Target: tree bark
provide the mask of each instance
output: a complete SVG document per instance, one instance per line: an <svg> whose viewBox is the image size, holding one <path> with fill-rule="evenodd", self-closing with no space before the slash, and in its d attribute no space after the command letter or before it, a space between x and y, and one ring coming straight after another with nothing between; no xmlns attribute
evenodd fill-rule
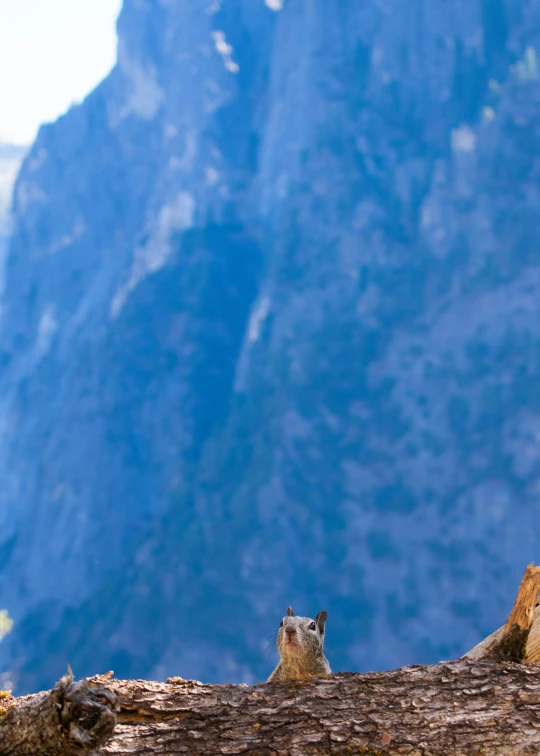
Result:
<svg viewBox="0 0 540 756"><path fill-rule="evenodd" d="M100 686L90 687L85 679L74 684L72 674L63 677L51 691L17 700L3 697L0 721L0 756L83 756L94 753L97 748L108 740L114 730L117 719L115 712L116 702L114 693Z"/></svg>
<svg viewBox="0 0 540 756"><path fill-rule="evenodd" d="M406 667L400 670L378 674L340 674L321 679L291 684L281 683L263 684L253 687L204 685L190 681L177 681L168 684L114 681L109 684L120 704L119 726L111 740L98 751L101 755L166 754L256 754L260 756L307 756L318 754L405 754L409 756L488 756L518 756L540 752L540 669L536 666L462 660L428 667Z"/></svg>
<svg viewBox="0 0 540 756"><path fill-rule="evenodd" d="M118 724L111 738L96 751L103 756L205 754L250 754L260 756L309 756L317 754L381 756L385 754L420 756L516 756L540 753L540 669L537 665L461 660L427 667L413 666L390 672L364 674L339 674L297 683L273 683L254 686L208 685L176 678L166 683L138 681L107 681L108 692L105 696L100 677L82 682L82 700L92 702L82 715L68 712L66 722L75 721L75 727L67 726L57 707L65 711L68 692L63 702L57 686L51 693L29 697L0 719L0 755L5 756L90 754L100 738L105 738L114 719L112 692L119 704ZM107 726L85 728L87 714L102 717ZM94 741L78 734L78 728L99 735ZM75 707L80 692L70 696Z"/></svg>

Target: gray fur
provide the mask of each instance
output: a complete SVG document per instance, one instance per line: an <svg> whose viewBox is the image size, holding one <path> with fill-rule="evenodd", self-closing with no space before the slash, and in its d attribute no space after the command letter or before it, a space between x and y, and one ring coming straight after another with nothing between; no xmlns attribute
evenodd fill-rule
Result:
<svg viewBox="0 0 540 756"><path fill-rule="evenodd" d="M283 619L277 634L276 643L280 656L280 662L269 677L267 681L287 681L300 680L310 676L319 676L331 673L330 665L324 654L324 636L327 611L321 611L315 619L304 617L295 617L292 608L288 607L287 614Z"/></svg>

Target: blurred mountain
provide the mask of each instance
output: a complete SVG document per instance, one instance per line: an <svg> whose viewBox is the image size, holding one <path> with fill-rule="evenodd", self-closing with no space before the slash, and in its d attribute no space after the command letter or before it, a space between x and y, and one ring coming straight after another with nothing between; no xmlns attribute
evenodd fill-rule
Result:
<svg viewBox="0 0 540 756"><path fill-rule="evenodd" d="M375 669L458 656L503 621L526 563L539 559L540 423L540 81L540 0L411 1L343 0L126 0L119 21L118 65L97 89L56 123L42 127L17 179L0 335L0 601L16 624L0 647L0 667L21 692L51 685L69 662L78 676L114 669L118 676L193 676L206 681L254 681L266 678L274 664L263 652L288 604L304 615L328 609L329 656L335 669Z"/></svg>

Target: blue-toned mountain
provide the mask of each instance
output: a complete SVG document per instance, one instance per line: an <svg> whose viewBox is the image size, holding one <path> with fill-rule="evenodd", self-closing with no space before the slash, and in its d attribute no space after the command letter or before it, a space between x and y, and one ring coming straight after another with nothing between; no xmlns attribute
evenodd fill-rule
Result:
<svg viewBox="0 0 540 756"><path fill-rule="evenodd" d="M118 65L97 89L56 123L42 127L17 180L0 329L0 602L16 623L0 647L0 666L22 691L52 684L70 662L77 675L113 670L121 676L192 676L211 681L263 680L273 665L260 654L288 604L305 615L328 609L329 656L335 668L379 668L457 656L502 622L525 564L537 558L540 467L540 131L540 2L413 0L221 0L126 0L119 22Z"/></svg>

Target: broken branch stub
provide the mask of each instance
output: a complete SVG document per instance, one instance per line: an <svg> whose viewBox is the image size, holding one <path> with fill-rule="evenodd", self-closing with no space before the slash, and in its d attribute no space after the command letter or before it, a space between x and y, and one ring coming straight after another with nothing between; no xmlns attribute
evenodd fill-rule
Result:
<svg viewBox="0 0 540 756"><path fill-rule="evenodd" d="M492 659L500 661L506 661L540 663L540 607L536 608L540 589L540 567L534 567L532 563L527 566L524 574L511 612L505 625L497 630L468 652L464 657L472 659Z"/></svg>
<svg viewBox="0 0 540 756"><path fill-rule="evenodd" d="M88 756L110 739L117 722L116 708L116 694L101 686L91 687L85 679L74 684L72 674L63 677L51 691L25 698L22 703L8 710L0 719L0 756Z"/></svg>

